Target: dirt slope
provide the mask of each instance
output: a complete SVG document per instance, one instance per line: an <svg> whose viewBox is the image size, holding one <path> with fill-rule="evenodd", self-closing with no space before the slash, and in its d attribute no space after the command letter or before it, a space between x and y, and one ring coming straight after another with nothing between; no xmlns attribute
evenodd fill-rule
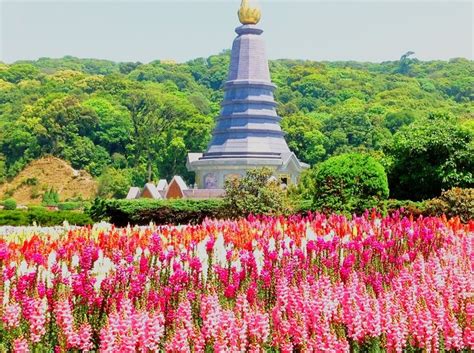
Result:
<svg viewBox="0 0 474 353"><path fill-rule="evenodd" d="M67 162L55 157L48 156L32 162L10 182L0 186L0 199L3 199L11 194L18 204L25 205L41 204L43 193L51 188L58 192L61 202L71 198L82 197L82 199L90 199L94 197L97 191L97 183L88 172L74 170Z"/></svg>

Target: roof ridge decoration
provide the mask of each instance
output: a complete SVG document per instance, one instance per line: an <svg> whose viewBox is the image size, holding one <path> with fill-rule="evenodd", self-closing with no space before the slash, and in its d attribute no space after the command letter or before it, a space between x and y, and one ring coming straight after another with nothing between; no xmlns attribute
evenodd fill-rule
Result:
<svg viewBox="0 0 474 353"><path fill-rule="evenodd" d="M258 23L260 21L261 17L261 11L259 7L254 4L250 4L249 0L242 0L240 8L238 12L239 19L242 24L245 25L254 25Z"/></svg>

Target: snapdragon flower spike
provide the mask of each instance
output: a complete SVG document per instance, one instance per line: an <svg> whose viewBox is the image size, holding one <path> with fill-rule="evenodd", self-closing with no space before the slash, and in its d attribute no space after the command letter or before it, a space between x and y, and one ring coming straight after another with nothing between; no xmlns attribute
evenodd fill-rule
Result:
<svg viewBox="0 0 474 353"><path fill-rule="evenodd" d="M21 315L21 309L20 305L16 303L11 303L13 304L9 304L3 309L3 313L2 320L5 325L7 329L13 329L18 327L20 323Z"/></svg>
<svg viewBox="0 0 474 353"><path fill-rule="evenodd" d="M66 298L57 302L55 310L56 323L57 323L60 329L66 340L67 349L79 348L81 344L81 339L75 329L74 324L74 319L69 301Z"/></svg>
<svg viewBox="0 0 474 353"><path fill-rule="evenodd" d="M29 353L30 351L28 343L26 339L22 337L18 338L13 340L13 353Z"/></svg>
<svg viewBox="0 0 474 353"><path fill-rule="evenodd" d="M28 311L28 315L27 319L29 323L30 337L31 343L36 343L40 342L42 338L46 333L46 322L47 306L46 299L33 299L29 298L25 300L25 304L28 309L26 311L24 306L24 312Z"/></svg>
<svg viewBox="0 0 474 353"><path fill-rule="evenodd" d="M415 219L395 214L383 218L373 211L348 219L343 216L314 213L289 217L252 217L231 221L206 219L201 225L177 227L104 228L98 231L90 227L70 229L64 232L26 235L20 240L7 236L0 240L0 268L5 284L0 305L0 318L6 335L2 336L5 345L21 352L40 345L49 351L149 352L153 351L188 352L263 352L271 349L283 352L314 351L344 352L376 346L389 352L402 352L408 348L435 351L442 349L456 351L474 349L474 281L472 277L474 222L463 224L456 218L432 217Z"/></svg>

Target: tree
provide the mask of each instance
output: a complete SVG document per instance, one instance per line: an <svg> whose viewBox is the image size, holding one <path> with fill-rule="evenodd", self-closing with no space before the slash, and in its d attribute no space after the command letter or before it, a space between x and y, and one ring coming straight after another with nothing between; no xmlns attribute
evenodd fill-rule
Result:
<svg viewBox="0 0 474 353"><path fill-rule="evenodd" d="M3 155L1 153L0 156L0 184L4 182L7 174L5 159Z"/></svg>
<svg viewBox="0 0 474 353"><path fill-rule="evenodd" d="M95 145L88 137L77 137L72 140L72 142L65 147L63 152L62 157L71 162L72 166L77 169L85 169L94 176L99 176L107 165L110 164L110 158L108 153L103 147Z"/></svg>
<svg viewBox="0 0 474 353"><path fill-rule="evenodd" d="M336 211L349 213L356 212L360 213L366 210L377 206L381 200L386 199L389 195L387 176L382 165L372 157L365 154L351 153L332 157L317 166L313 174L314 180L314 190L313 203L315 207L326 212L331 212Z"/></svg>
<svg viewBox="0 0 474 353"><path fill-rule="evenodd" d="M81 136L85 137L90 136L97 126L97 116L94 111L81 105L81 103L77 97L60 94L52 94L38 100L34 105L26 108L20 122L30 128L26 130L34 134L38 143L41 147L42 152L45 154L61 155L65 147L73 141L76 137Z"/></svg>
<svg viewBox="0 0 474 353"><path fill-rule="evenodd" d="M132 130L132 123L129 115L126 110L113 105L107 98L95 97L84 102L82 106L89 108L94 111L98 118L97 127L93 133L93 141L106 148L109 154L120 153L124 153L130 141Z"/></svg>
<svg viewBox="0 0 474 353"><path fill-rule="evenodd" d="M282 214L287 213L290 208L289 202L285 190L282 189L280 183L275 180L270 180L274 172L268 168L255 168L247 171L246 175L241 178L232 178L226 181L225 188L226 193L225 200L226 208L231 216L238 217L250 214Z"/></svg>
<svg viewBox="0 0 474 353"><path fill-rule="evenodd" d="M219 90L227 77L230 60L230 51L225 51L218 55L211 56L207 59L198 59L188 62L191 73L196 81L205 86L214 90Z"/></svg>
<svg viewBox="0 0 474 353"><path fill-rule="evenodd" d="M58 59L44 58L12 64L0 63L0 155L4 156L3 174L8 178L17 175L28 162L47 154L75 159L75 163L94 169L95 175L111 163L118 169L127 169L135 185L143 185L146 181L179 174L192 184L193 174L186 171L185 158L188 151L205 152L223 96L222 85L228 74L230 51L184 63L157 61L145 65L138 63L115 63L110 61L69 57ZM408 65L408 73L394 75L400 68L400 61L378 63L330 62L320 63L298 60L277 60L269 62L272 78L278 87L274 95L279 104L278 110L289 146L302 160L315 164L331 156L355 151L369 153L386 151L393 134L425 117L431 112L443 112L454 116L453 125L471 127L472 111L474 64L472 60L462 59L422 62L407 55L404 59ZM448 185L462 183L465 173L453 172L448 162L443 170ZM97 148L104 148L109 160L99 167L85 161L95 154ZM469 159L469 149L462 149L452 153L454 164ZM78 146L78 140L86 144L79 148L83 161L78 161L73 155L71 146Z"/></svg>
<svg viewBox="0 0 474 353"><path fill-rule="evenodd" d="M282 129L287 133L286 140L290 148L298 157L301 160L312 165L322 161L326 155L326 151L324 146L327 142L327 139L320 130L321 126L320 122L314 117L308 115L296 114L283 119L282 122Z"/></svg>
<svg viewBox="0 0 474 353"><path fill-rule="evenodd" d="M129 110L132 123L132 130L136 161L135 166L140 160L140 158L145 158L147 167L147 180L152 181L152 169L158 158L160 148L163 147L163 138L165 133L172 125L179 116L176 109L176 106L172 104L172 99L167 99L163 100L164 97L157 94L140 89L136 89L126 92L123 98L125 107Z"/></svg>
<svg viewBox="0 0 474 353"><path fill-rule="evenodd" d="M119 198L117 199L125 198L131 185L131 179L130 174L128 170L120 170L113 168L107 168L99 178L98 181L98 196L104 198Z"/></svg>
<svg viewBox="0 0 474 353"><path fill-rule="evenodd" d="M401 127L408 125L415 121L415 117L412 112L402 111L400 112L392 113L388 113L385 118L384 121L384 126L388 129L389 129L392 134L396 133Z"/></svg>
<svg viewBox="0 0 474 353"><path fill-rule="evenodd" d="M325 147L329 155L338 154L342 152L353 150L355 148L363 147L374 150L380 149L384 140L388 140L391 136L390 132L385 128L375 119L366 114L340 115L324 120L322 130L327 137Z"/></svg>
<svg viewBox="0 0 474 353"><path fill-rule="evenodd" d="M31 79L36 78L39 74L39 70L34 66L30 64L12 64L8 69L4 70L0 70L0 79L13 83L18 83L23 80Z"/></svg>
<svg viewBox="0 0 474 353"><path fill-rule="evenodd" d="M404 54L401 57L399 61L399 64L397 72L404 75L408 74L410 70L410 67L413 61L414 60L409 57L415 54L413 51L409 51Z"/></svg>
<svg viewBox="0 0 474 353"><path fill-rule="evenodd" d="M415 200L415 201L429 199L440 195L441 191L456 187L472 187L474 183L474 134L470 131L461 127L452 118L440 116L433 116L430 118L421 120L403 128L394 135L393 142L386 147L385 152L391 159L393 163L389 171L389 179L392 192L391 196L395 198Z"/></svg>
<svg viewBox="0 0 474 353"><path fill-rule="evenodd" d="M27 125L19 124L17 125L12 125L7 127L6 132L2 137L1 141L2 143L2 152L4 156L6 156L7 163L12 163L17 160L22 159L28 159L37 157L39 154L39 146L35 137L27 127Z"/></svg>
<svg viewBox="0 0 474 353"><path fill-rule="evenodd" d="M126 62L124 63L120 63L119 65L119 69L120 73L127 75L138 67L142 65L140 62L134 62L136 63L130 62Z"/></svg>

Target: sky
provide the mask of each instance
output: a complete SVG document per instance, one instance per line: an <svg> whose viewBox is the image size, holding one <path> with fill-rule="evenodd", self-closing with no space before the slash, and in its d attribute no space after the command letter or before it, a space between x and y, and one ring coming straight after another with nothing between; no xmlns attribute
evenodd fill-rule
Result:
<svg viewBox="0 0 474 353"><path fill-rule="evenodd" d="M241 0L201 1L197 0L99 1L71 0L55 1L33 0L0 0L0 61L10 63L17 60L36 59L42 57L61 57L69 55L85 58L93 58L146 63L158 59L182 62L199 57L206 57L230 48L235 34L234 30L239 24L236 13ZM262 9L262 20L259 26L264 29L268 58L273 59L304 59L322 61L349 60L379 62L399 59L406 51L414 51L416 57L422 60L440 59L445 60L456 57L473 58L473 1L424 0L414 1L359 1L355 0L337 1L321 1L269 0L260 2Z"/></svg>

